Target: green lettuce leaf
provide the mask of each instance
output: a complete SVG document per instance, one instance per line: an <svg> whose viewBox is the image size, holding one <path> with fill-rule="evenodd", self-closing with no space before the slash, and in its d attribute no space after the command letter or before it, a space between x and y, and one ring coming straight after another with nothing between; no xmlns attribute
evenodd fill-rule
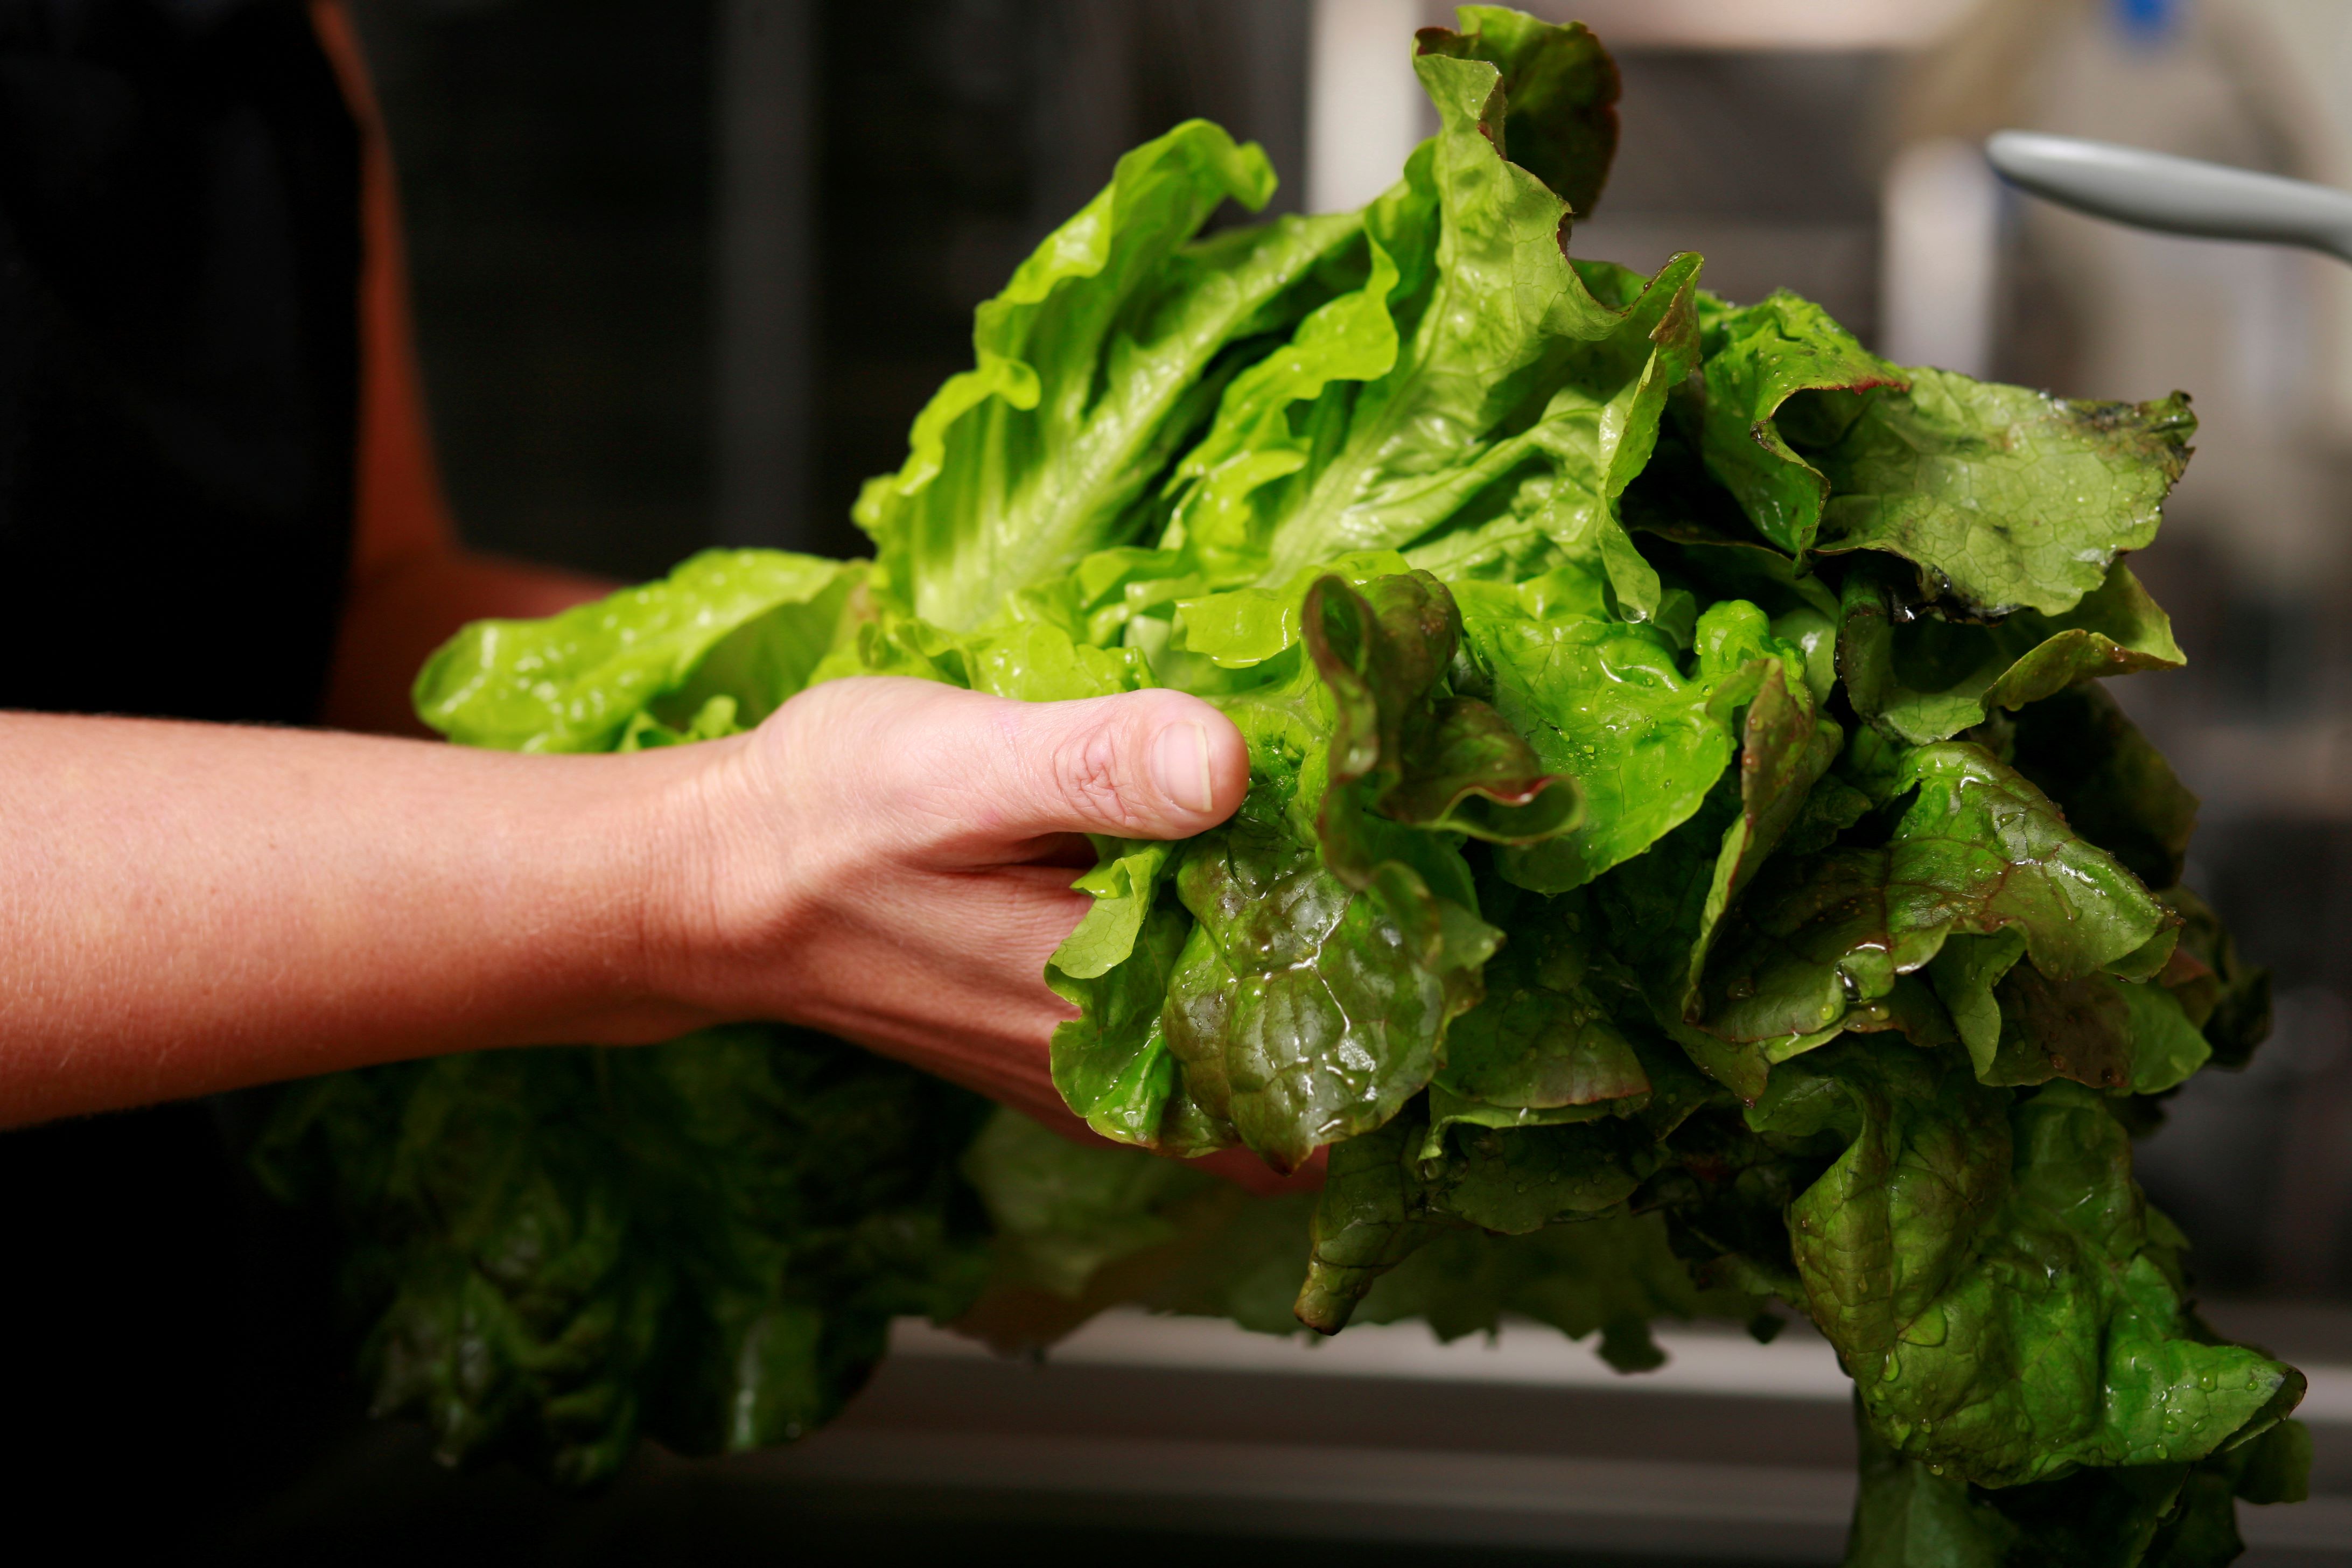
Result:
<svg viewBox="0 0 2352 1568"><path fill-rule="evenodd" d="M1080 1012L1078 1017L1057 1026L1050 1049L1054 1082L1066 1103L1095 1131L1108 1138L1176 1155L1198 1154L1232 1144L1237 1135L1228 1121L1200 1108L1171 1049L1162 1016L1176 969L1192 931L1192 921L1171 900L1150 905L1115 958L1082 924L1047 968L1048 985ZM1093 973L1063 967L1066 961Z"/></svg>
<svg viewBox="0 0 2352 1568"><path fill-rule="evenodd" d="M1927 368L1905 370L1875 357L1811 303L1783 292L1743 310L1704 300L1705 396L1699 444L1708 470L1730 491L1762 538L1800 559L1812 552L1884 551L1915 564L1927 597L1949 597L1974 616L2000 616L2022 608L2062 616L2103 584L2117 555L2152 541L2163 500L2182 471L2195 424L2184 395L2140 405L2071 401Z"/></svg>
<svg viewBox="0 0 2352 1568"><path fill-rule="evenodd" d="M793 1439L828 1421L881 1359L894 1315L952 1318L972 1300L987 1275L987 1237L964 1217L954 1163L979 1127L984 1101L852 1047L793 1031L743 1026L625 1052L586 1048L470 1054L316 1079L286 1089L256 1156L265 1181L282 1196L320 1201L352 1237L345 1289L373 1319L365 1368L377 1410L425 1417L445 1461L511 1455L578 1486L608 1479L642 1433L681 1453L735 1452Z"/></svg>
<svg viewBox="0 0 2352 1568"><path fill-rule="evenodd" d="M1698 350L1693 301L1700 258L1685 253L1649 279L1607 263L1574 261L1571 268L1591 295L1622 314L1605 336L1556 351L1545 384L1550 389L1532 425L1479 451L1453 518L1406 548L1412 563L1451 578L1471 576L1518 581L1557 567L1572 567L1605 589L1611 612L1636 620L1655 618L1666 609L1654 572L1634 549L1621 522L1619 500L1654 452L1668 395L1695 365Z"/></svg>
<svg viewBox="0 0 2352 1568"><path fill-rule="evenodd" d="M1368 1132L1386 1122L1435 1072L1447 1025L1479 999L1481 969L1499 937L1476 913L1467 869L1455 851L1434 840L1412 863L1382 858L1353 887L1328 869L1294 815L1253 796L1231 823L1190 843L1177 875L1178 892L1195 922L1169 982L1164 1033L1193 1100L1279 1169L1295 1169L1322 1144ZM1452 868L1433 889L1422 867Z"/></svg>
<svg viewBox="0 0 2352 1568"><path fill-rule="evenodd" d="M1792 692L1783 665L1771 664L1745 717L1739 766L1740 815L1725 830L1687 962L1680 1012L1688 1020L1699 1011L1698 982L1716 934L1730 908L1799 817L1813 789L1840 752L1843 734L1834 721L1820 715L1803 686Z"/></svg>
<svg viewBox="0 0 2352 1568"><path fill-rule="evenodd" d="M1440 694L1460 633L1453 599L1433 577L1413 574L1375 578L1360 594L1334 576L1309 584L1300 614L1302 659L1284 680L1231 699L1225 706L1252 744L1252 790L1234 821L1194 842L1177 874L1178 893L1196 923L1170 982L1163 1032L1196 1101L1278 1166L1292 1169L1322 1143L1372 1130L1426 1084L1440 1062L1447 1024L1479 999L1481 967L1496 945L1457 845L1465 836L1517 843L1558 834L1573 819L1575 798L1493 710L1475 699Z"/></svg>
<svg viewBox="0 0 2352 1568"><path fill-rule="evenodd" d="M1374 1281L1402 1262L1444 1226L1424 1213L1420 1184L1410 1166L1420 1150L1426 1119L1409 1110L1371 1131L1343 1142L1333 1151L1315 1208L1307 1277L1299 1288L1294 1310L1297 1321L1323 1334L1339 1332Z"/></svg>
<svg viewBox="0 0 2352 1568"><path fill-rule="evenodd" d="M2062 616L2105 583L2116 556L2153 541L2164 500L2184 468L2196 423L2184 395L2140 405L2072 401L1921 367L1908 372L1909 391L1874 393L1837 439L1810 453L1832 491L1814 546L1822 552L1884 551L1913 562L1928 589L1985 616L2028 609Z"/></svg>
<svg viewBox="0 0 2352 1568"><path fill-rule="evenodd" d="M1467 1227L1503 1237L1528 1236L1555 1226L1622 1216L1637 1190L1673 1158L1665 1141L1696 1112L1721 1097L1687 1066L1678 1066L1669 1047L1636 1057L1654 1091L1609 1108L1617 1113L1555 1119L1487 1120L1456 1106L1442 1116L1448 1096L1435 1088L1376 1131L1335 1147L1313 1226L1308 1267L1296 1306L1297 1320L1322 1333L1336 1332L1349 1321L1355 1306L1391 1268L1450 1228Z"/></svg>
<svg viewBox="0 0 2352 1568"><path fill-rule="evenodd" d="M1302 613L1305 647L1334 710L1326 798L1318 816L1318 831L1332 869L1349 881L1370 873L1374 847L1360 832L1370 813L1412 826L1507 844L1528 845L1557 837L1577 822L1581 805L1570 781L1545 772L1529 746L1495 709L1473 697L1438 695L1461 642L1461 623L1453 597L1434 577L1418 573L1378 579L1358 593L1335 577L1321 577L1308 588Z"/></svg>
<svg viewBox="0 0 2352 1568"><path fill-rule="evenodd" d="M2011 968L1993 990L2001 1028L1990 1061L1978 1064L1979 1077L1990 1084L2031 1085L2059 1077L2103 1089L2154 1094L2175 1088L2206 1062L2211 1050L2176 997L2158 984L2126 982L2098 973L2067 981L2051 980L2031 963Z"/></svg>
<svg viewBox="0 0 2352 1568"><path fill-rule="evenodd" d="M1339 1332L1376 1281L1447 1228L1467 1226L1503 1236L1530 1236L1554 1225L1622 1214L1623 1205L1660 1160L1654 1146L1639 1130L1616 1120L1516 1130L1459 1129L1437 1157L1425 1157L1427 1124L1418 1101L1385 1127L1338 1147L1316 1212L1307 1273L1294 1308L1298 1321L1324 1334Z"/></svg>
<svg viewBox="0 0 2352 1568"><path fill-rule="evenodd" d="M662 581L621 592L541 620L474 622L434 653L416 678L414 699L420 719L457 743L530 752L611 751L639 714L663 718L684 729L718 696L728 697L737 723L752 724L799 689L842 635L865 565L764 551L709 551L692 557Z"/></svg>
<svg viewBox="0 0 2352 1568"><path fill-rule="evenodd" d="M1811 445L1828 445L1843 434L1861 411L1864 391L1906 386L1904 371L1871 353L1817 306L1782 289L1754 306L1735 310L1711 295L1702 297L1705 393L1700 447L1707 469L1731 492L1763 539L1801 560L1811 550L1832 490L1830 479L1790 446L1780 425L1785 417L1791 434Z"/></svg>
<svg viewBox="0 0 2352 1568"><path fill-rule="evenodd" d="M1215 1179L1176 1160L1123 1156L1076 1142L1009 1109L998 1108L966 1151L960 1167L985 1207L992 1229L997 1281L1014 1280L1067 1299L1078 1298L1104 1267L1176 1238L1181 1232L1165 1212L1174 1201L1216 1185Z"/></svg>
<svg viewBox="0 0 2352 1568"><path fill-rule="evenodd" d="M2103 689L2081 684L2025 708L2016 718L2010 761L2060 807L2075 831L2107 851L2151 889L2174 888L2182 876L2199 808L2198 799L2179 780L2164 758Z"/></svg>
<svg viewBox="0 0 2352 1568"><path fill-rule="evenodd" d="M2245 1444L2196 1463L2083 1469L2060 1479L2000 1489L1979 1489L1942 1467L1903 1458L1862 1424L1862 1485L1846 1562L1850 1568L2213 1568L2235 1560L2244 1548L2236 1528L2234 1499L2261 1503L2301 1500L2310 1451L2308 1432L2300 1424L2287 1420Z"/></svg>
<svg viewBox="0 0 2352 1568"><path fill-rule="evenodd" d="M1616 1213L1660 1160L1652 1140L1615 1119L1508 1130L1460 1126L1433 1141L1423 1102L1417 1100L1388 1124L1336 1148L1315 1216L1308 1269L1294 1310L1300 1321L1322 1333L1339 1332L1374 1282L1446 1227L1466 1226L1501 1235L1526 1236L1557 1224Z"/></svg>
<svg viewBox="0 0 2352 1568"><path fill-rule="evenodd" d="M1617 142L1620 78L1613 61L1591 32L1580 22L1557 26L1507 7L1466 5L1456 9L1464 32L1427 28L1417 36L1417 53L1485 61L1497 67L1507 109L1495 143L1506 158L1537 176L1579 216L1590 216L1605 184Z"/></svg>
<svg viewBox="0 0 2352 1568"><path fill-rule="evenodd" d="M1552 579L1539 579L1515 588L1466 584L1461 596L1470 657L1491 686L1493 705L1511 729L1527 736L1544 766L1573 780L1587 806L1574 828L1544 845L1511 851L1501 862L1506 878L1541 892L1567 892L1645 849L1696 811L1733 757L1731 710L1752 695L1770 661L1793 660L1801 680L1802 654L1771 637L1761 611L1741 600L1712 605L1698 628L1696 669L1685 674L1679 649L1660 627L1602 618L1551 598Z"/></svg>
<svg viewBox="0 0 2352 1568"><path fill-rule="evenodd" d="M1410 158L1402 181L1364 213L1370 271L1363 289L1309 317L1292 343L1234 381L1204 442L1177 470L1194 488L1179 504L1171 535L1227 581L1244 574L1272 584L1349 551L1402 547L1433 532L1486 495L1502 498L1559 469L1565 446L1582 490L1601 491L1613 466L1628 479L1648 452L1646 425L1696 348L1689 324L1664 329L1681 357L1645 370L1661 351L1649 339L1686 300L1695 258L1675 265L1634 301L1606 303L1560 250L1568 204L1537 175L1505 157L1509 115L1507 72L1485 58L1456 58L1445 49L1499 55L1556 115L1575 81L1608 86L1593 72L1558 68L1587 47L1580 29L1513 24L1508 38L1434 46L1413 64L1438 112L1439 132ZM1601 351L1591 371L1600 385L1576 384L1577 348L1623 331L1623 345ZM1523 138L1547 163L1560 142L1537 135L1528 121ZM1648 419L1603 418L1602 408L1645 405ZM1591 466L1596 441L1623 456Z"/></svg>
<svg viewBox="0 0 2352 1568"><path fill-rule="evenodd" d="M1789 1135L1827 1126L1852 1139L1826 1173L1790 1205L1791 1243L1811 1316L1839 1351L1874 1430L1899 1454L1997 1488L2053 1479L2079 1465L2122 1467L2194 1461L2270 1427L2301 1397L2301 1375L2246 1348L2202 1342L2179 1296L2178 1233L2147 1208L2129 1176L2129 1137L2097 1096L2074 1084L2053 1083L2021 1100L1980 1085L1947 1053L1881 1052L1844 1045L1776 1069L1772 1089L1751 1115L1759 1128ZM1835 1086L1835 1099L1805 1091L1813 1083Z"/></svg>
<svg viewBox="0 0 2352 1568"><path fill-rule="evenodd" d="M1896 788L1916 793L1881 847L1839 847L1770 869L1742 902L1703 980L1704 1029L1733 1042L1806 1036L1841 1023L1853 1005L1893 996L1897 980L1927 964L1949 936L2017 931L2034 965L2052 980L2074 980L2128 958L2173 924L2168 910L2107 854L2076 836L2045 795L1975 744L1946 742L1913 750L1902 763Z"/></svg>
<svg viewBox="0 0 2352 1568"><path fill-rule="evenodd" d="M1639 1050L1616 1018L1607 987L1591 984L1597 956L1588 901L1579 894L1546 900L1491 880L1480 889L1486 913L1512 933L1484 973L1485 997L1448 1030L1445 1064L1431 1084L1431 1121L1439 1131L1457 1121L1499 1128L1570 1121L1645 1106L1654 1089Z"/></svg>
<svg viewBox="0 0 2352 1568"><path fill-rule="evenodd" d="M1759 1321L1760 1303L1736 1289L1700 1290L1670 1245L1660 1215L1628 1215L1583 1220L1513 1237L1457 1228L1436 1236L1378 1280L1354 1310L1351 1322L1424 1321L1443 1340L1501 1332L1507 1316L1546 1324L1575 1340L1597 1333L1596 1354L1621 1373L1655 1369L1667 1359L1650 1335L1656 1319Z"/></svg>
<svg viewBox="0 0 2352 1568"><path fill-rule="evenodd" d="M2166 617L2128 570L2117 561L2100 586L2059 616L2021 609L1992 624L1948 620L1931 604L1919 605L1906 596L1897 570L1859 565L1845 577L1837 668L1857 712L1897 740L1916 745L1948 738L1984 721L1996 710L2018 710L2094 678L2179 668L2185 662Z"/></svg>
<svg viewBox="0 0 2352 1568"><path fill-rule="evenodd" d="M1274 189L1274 174L1255 144L1237 146L1217 127L1194 120L1124 155L1105 191L1047 237L974 321L975 368L950 379L917 419L901 471L868 482L856 517L876 542L883 577L903 607L949 630L968 631L1000 615L1016 590L1069 570L1092 551L1131 543L1145 520L1133 505L1211 413L1222 379L1211 367L1229 343L1287 327L1332 288L1328 267L1360 241L1354 216L1285 219L1188 244L1223 201L1261 207Z"/></svg>

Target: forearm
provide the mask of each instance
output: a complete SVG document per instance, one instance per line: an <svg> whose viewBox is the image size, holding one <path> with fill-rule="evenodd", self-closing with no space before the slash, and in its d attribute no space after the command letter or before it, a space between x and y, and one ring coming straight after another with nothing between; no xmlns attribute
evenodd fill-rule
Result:
<svg viewBox="0 0 2352 1568"><path fill-rule="evenodd" d="M467 622L488 617L523 618L547 616L608 593L616 585L593 577L442 546L436 543L387 562L355 581L345 606L322 719L336 728L377 733L423 736L427 732L415 716L410 700L410 684L427 656Z"/></svg>
<svg viewBox="0 0 2352 1568"><path fill-rule="evenodd" d="M0 1123L16 1123L442 1051L566 1039L621 1041L664 1037L698 1021L646 991L646 891L666 854L656 802L686 764L678 753L587 758L518 756L354 736L96 719L0 714Z"/></svg>

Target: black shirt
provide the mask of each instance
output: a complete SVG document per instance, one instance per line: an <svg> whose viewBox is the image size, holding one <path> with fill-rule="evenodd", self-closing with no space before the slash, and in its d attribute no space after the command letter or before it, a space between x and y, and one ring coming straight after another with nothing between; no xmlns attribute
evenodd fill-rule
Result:
<svg viewBox="0 0 2352 1568"><path fill-rule="evenodd" d="M357 374L358 136L301 5L236 0L0 0L0 563L8 595L0 621L0 707L289 723L316 717L350 549Z"/></svg>
<svg viewBox="0 0 2352 1568"><path fill-rule="evenodd" d="M301 5L273 0L0 0L0 707L295 724L317 715L349 558L358 374L359 143L357 130ZM284 1227L246 1184L222 1133L234 1105L181 1105L0 1136L0 1512L17 1552L45 1537L82 1551L139 1536L189 1548L282 1472L341 1357L327 1331L328 1306Z"/></svg>

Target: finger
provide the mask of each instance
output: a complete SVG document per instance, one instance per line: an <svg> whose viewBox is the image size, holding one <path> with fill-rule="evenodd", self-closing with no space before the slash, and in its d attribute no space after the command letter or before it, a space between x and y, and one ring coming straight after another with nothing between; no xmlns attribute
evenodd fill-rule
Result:
<svg viewBox="0 0 2352 1568"><path fill-rule="evenodd" d="M957 691L929 706L904 761L936 821L956 830L946 836L1014 847L1060 834L1087 833L1133 838L1181 838L1204 831L1233 814L1247 789L1247 748L1232 722L1208 704L1183 693L1155 689L1064 702L1024 703Z"/></svg>

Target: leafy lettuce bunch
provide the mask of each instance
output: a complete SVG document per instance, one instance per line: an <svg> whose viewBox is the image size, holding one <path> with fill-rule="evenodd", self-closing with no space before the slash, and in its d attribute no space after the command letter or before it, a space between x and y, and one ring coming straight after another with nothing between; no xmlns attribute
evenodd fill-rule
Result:
<svg viewBox="0 0 2352 1568"><path fill-rule="evenodd" d="M1853 1563L2206 1563L2235 1554L2232 1500L2298 1494L2300 1374L2209 1331L2188 1303L2179 1233L2133 1184L2129 1140L2192 1072L2242 1065L2266 1025L2267 990L2179 876L2196 804L2095 679L2179 665L2168 621L2129 571L2189 452L2188 400L2087 404L1885 361L1791 294L1738 307L1704 291L1689 253L1650 276L1570 254L1614 151L1616 70L1589 31L1476 5L1416 47L1440 129L1363 211L1202 231L1221 205L1262 206L1275 183L1263 153L1195 121L1139 148L977 314L975 356L915 421L907 464L860 496L871 562L714 552L662 581L542 622L479 624L440 650L417 681L419 711L460 743L575 752L686 743L749 728L811 682L880 672L1040 701L1171 685L1218 704L1249 742L1250 791L1231 822L1182 844L1101 840L1087 914L1046 974L1078 1014L1053 1040L1054 1078L1073 1110L1113 1142L1181 1157L1242 1143L1284 1171L1329 1151L1321 1198L1252 1204L1173 1161L1071 1145L895 1066L813 1037L742 1027L647 1051L463 1058L320 1082L289 1097L263 1153L273 1180L340 1206L383 1405L429 1414L453 1455L504 1447L593 1480L643 1431L697 1452L786 1439L826 1416L874 1364L891 1313L955 1318L1003 1342L1040 1339L1122 1299L1282 1330L1418 1316L1450 1337L1519 1314L1586 1334L1622 1369L1654 1365L1654 1316L1806 1314L1853 1373L1867 1455Z"/></svg>

